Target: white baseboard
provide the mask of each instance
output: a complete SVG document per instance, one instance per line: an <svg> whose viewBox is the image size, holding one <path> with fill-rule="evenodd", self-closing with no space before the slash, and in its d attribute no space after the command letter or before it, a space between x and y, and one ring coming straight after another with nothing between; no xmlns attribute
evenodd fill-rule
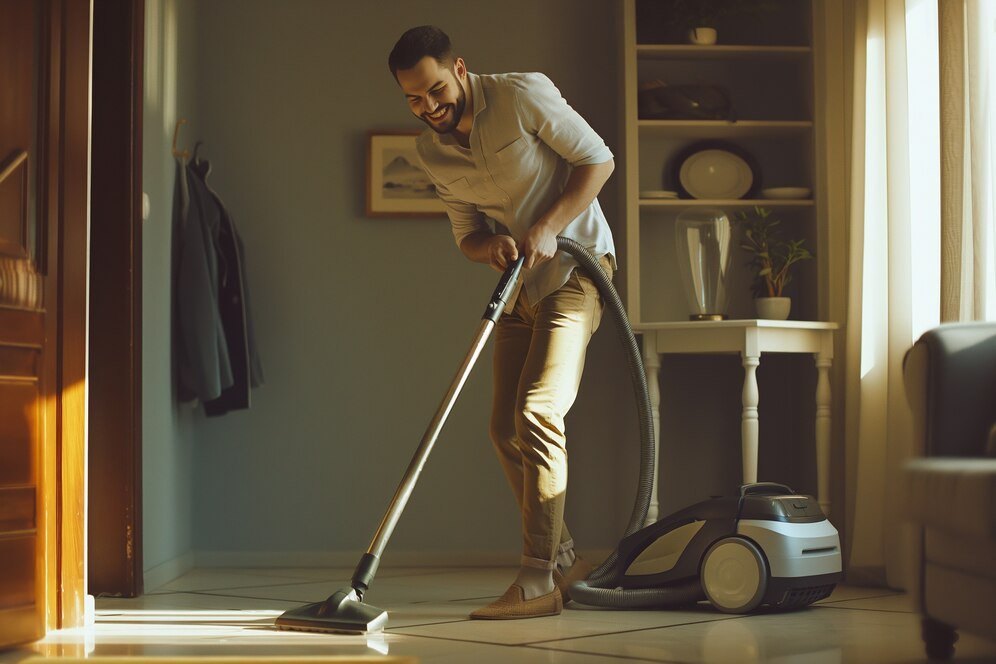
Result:
<svg viewBox="0 0 996 664"><path fill-rule="evenodd" d="M333 567L354 568L362 555L363 551L196 551L196 567L208 568L219 567L243 568L260 567ZM382 562L383 567L517 567L521 554L517 551L493 551L387 551ZM600 550L582 551L582 555L593 562L604 560L612 551Z"/></svg>
<svg viewBox="0 0 996 664"><path fill-rule="evenodd" d="M195 566L196 557L194 551L188 551L183 554L144 571L143 575L144 587L144 592L148 593L183 575Z"/></svg>

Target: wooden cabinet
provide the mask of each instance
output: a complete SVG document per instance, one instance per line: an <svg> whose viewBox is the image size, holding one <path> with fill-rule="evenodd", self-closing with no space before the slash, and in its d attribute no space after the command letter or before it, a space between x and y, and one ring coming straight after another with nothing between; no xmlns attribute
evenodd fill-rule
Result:
<svg viewBox="0 0 996 664"><path fill-rule="evenodd" d="M625 166L625 282L627 310L634 324L687 320L689 312L676 260L674 220L685 209L707 207L721 208L732 218L736 211L759 205L770 209L782 222L784 237L804 240L816 259L800 264L787 294L793 297L792 320L829 320L828 269L830 257L829 218L829 197L842 197L842 146L828 152L828 141L843 142L842 112L827 121L827 112L842 109L842 100L834 99L828 108L827 96L843 92L828 90L828 81L840 80L839 64L828 62L825 46L832 25L823 21L823 14L840 14L835 1L779 0L763 12L720 18L716 45L685 44L682 31L669 24L673 2L666 0L624 0L623 7ZM727 146L745 156L753 165L754 183L745 198L712 200L651 198L645 192L659 190L680 191L677 174L683 157L696 147ZM723 89L730 99L734 119L645 117L641 117L639 90L655 80L669 86L714 86ZM737 247L734 251L729 318L755 318L746 253ZM789 200L765 199L760 190L775 187L803 187L812 190L809 198ZM838 175L834 179L829 161L836 154Z"/></svg>

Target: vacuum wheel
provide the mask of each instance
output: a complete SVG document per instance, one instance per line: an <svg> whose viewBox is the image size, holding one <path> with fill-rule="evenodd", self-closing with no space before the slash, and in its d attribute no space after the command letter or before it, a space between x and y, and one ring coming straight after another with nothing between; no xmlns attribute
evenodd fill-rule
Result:
<svg viewBox="0 0 996 664"><path fill-rule="evenodd" d="M768 584L769 572L765 558L754 543L741 537L731 536L717 541L708 550L703 558L701 570L701 582L703 590L713 606L726 613L747 613L761 605Z"/></svg>

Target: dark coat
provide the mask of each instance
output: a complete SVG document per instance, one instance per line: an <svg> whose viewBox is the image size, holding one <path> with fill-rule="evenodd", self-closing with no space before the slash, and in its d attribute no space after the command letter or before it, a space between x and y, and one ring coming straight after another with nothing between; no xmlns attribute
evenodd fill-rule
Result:
<svg viewBox="0 0 996 664"><path fill-rule="evenodd" d="M217 416L232 410L250 408L250 388L262 385L263 375L254 337L246 276L244 246L233 221L217 194L206 184L211 165L205 160L196 159L191 164L178 163L174 215L176 345L178 362L179 398L183 401L200 399L208 416Z"/></svg>

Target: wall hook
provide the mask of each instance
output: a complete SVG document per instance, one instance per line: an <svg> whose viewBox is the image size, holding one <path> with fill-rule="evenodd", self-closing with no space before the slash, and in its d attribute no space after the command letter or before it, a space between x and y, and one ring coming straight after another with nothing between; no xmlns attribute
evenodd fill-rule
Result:
<svg viewBox="0 0 996 664"><path fill-rule="evenodd" d="M186 124L188 120L184 119L181 119L176 122L172 145L172 153L174 157L185 160L189 159L190 155L189 151L179 151L177 148L178 137L181 125Z"/></svg>

